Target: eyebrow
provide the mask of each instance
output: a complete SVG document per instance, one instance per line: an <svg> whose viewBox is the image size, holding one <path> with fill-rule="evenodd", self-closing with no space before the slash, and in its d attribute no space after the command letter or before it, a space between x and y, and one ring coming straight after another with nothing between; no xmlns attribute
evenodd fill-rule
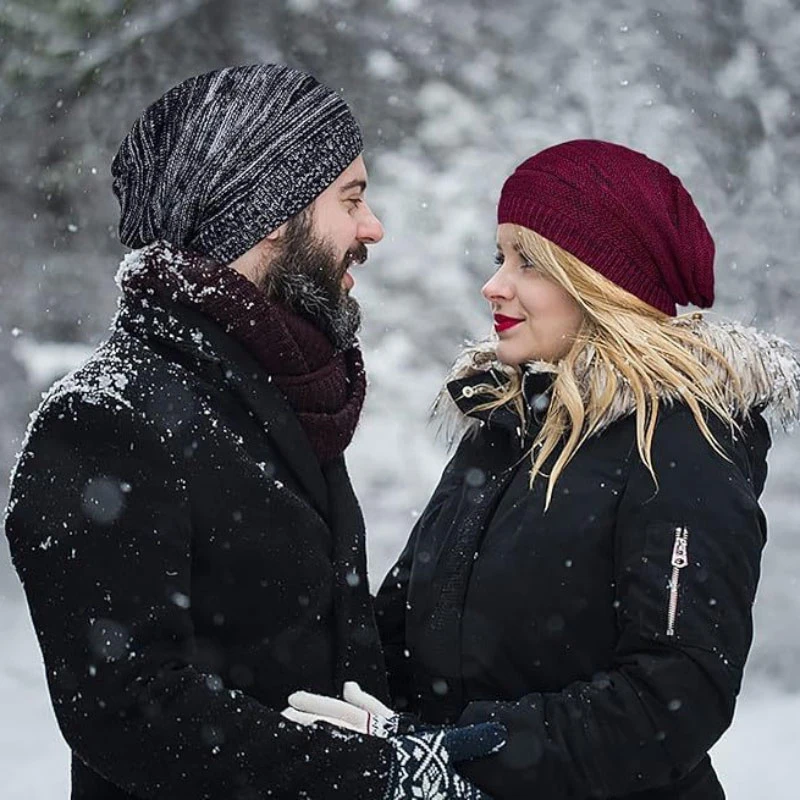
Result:
<svg viewBox="0 0 800 800"><path fill-rule="evenodd" d="M359 188L362 193L366 190L367 184L366 180L359 179L355 179L340 187L340 193L346 192L354 188Z"/></svg>

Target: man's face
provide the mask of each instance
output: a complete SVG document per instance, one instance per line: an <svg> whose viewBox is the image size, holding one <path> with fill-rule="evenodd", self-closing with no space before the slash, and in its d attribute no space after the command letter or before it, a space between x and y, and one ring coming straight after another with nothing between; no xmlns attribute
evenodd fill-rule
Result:
<svg viewBox="0 0 800 800"><path fill-rule="evenodd" d="M339 176L334 183L318 196L312 205L313 213L313 230L315 237L330 243L335 258L345 267L340 277L344 290L350 292L355 282L347 269L354 263L363 263L367 256L366 245L379 242L384 234L381 223L372 212L366 202L367 172L362 155L358 156Z"/></svg>
<svg viewBox="0 0 800 800"><path fill-rule="evenodd" d="M383 238L383 227L365 202L367 175L363 159L360 155L309 207L286 223L281 236L274 241L268 260L256 281L270 297L313 321L331 338L337 349L344 350L352 345L360 324L360 311L357 301L349 294L355 283L349 269L355 264L364 263L368 255L366 245L376 243Z"/></svg>

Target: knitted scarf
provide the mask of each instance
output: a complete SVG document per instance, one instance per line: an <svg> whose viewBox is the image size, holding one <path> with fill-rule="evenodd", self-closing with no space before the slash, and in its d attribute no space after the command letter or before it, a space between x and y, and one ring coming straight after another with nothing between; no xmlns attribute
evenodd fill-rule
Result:
<svg viewBox="0 0 800 800"><path fill-rule="evenodd" d="M326 463L342 453L352 439L365 398L366 380L361 352L357 344L344 352L337 352L329 339L313 323L271 300L252 282L232 268L191 252L177 249L165 241L158 241L127 256L118 278L123 294L135 297L156 297L201 311L220 325L253 355L283 393L296 414L321 463Z"/></svg>

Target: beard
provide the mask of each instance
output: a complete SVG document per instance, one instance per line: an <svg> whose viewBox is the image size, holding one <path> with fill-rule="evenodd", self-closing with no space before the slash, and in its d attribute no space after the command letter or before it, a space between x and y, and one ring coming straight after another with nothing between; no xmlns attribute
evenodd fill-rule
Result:
<svg viewBox="0 0 800 800"><path fill-rule="evenodd" d="M325 333L339 352L354 346L361 323L360 305L342 286L342 278L352 263L364 263L368 255L366 246L362 243L346 252L344 259L338 260L332 245L314 233L312 215L310 209L305 209L288 222L279 253L262 272L258 284L270 300L280 303L293 312L309 320Z"/></svg>

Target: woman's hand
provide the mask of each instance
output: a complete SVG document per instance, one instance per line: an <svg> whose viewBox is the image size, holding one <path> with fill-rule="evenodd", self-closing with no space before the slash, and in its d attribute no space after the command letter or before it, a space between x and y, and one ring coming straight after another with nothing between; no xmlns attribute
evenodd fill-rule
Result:
<svg viewBox="0 0 800 800"><path fill-rule="evenodd" d="M363 734L387 738L403 731L402 717L373 696L361 689L358 683L350 681L344 684L343 694L344 700L303 691L294 692L288 699L289 706L282 712L283 716L292 721L304 725L322 722Z"/></svg>
<svg viewBox="0 0 800 800"><path fill-rule="evenodd" d="M388 739L392 746L394 756L389 779L389 796L395 800L411 800L415 798L427 798L431 800L492 800L492 798L464 778L454 769L454 765L495 754L504 746L507 738L507 730L500 724L489 722L463 727L445 727L431 728L421 733L393 736Z"/></svg>

